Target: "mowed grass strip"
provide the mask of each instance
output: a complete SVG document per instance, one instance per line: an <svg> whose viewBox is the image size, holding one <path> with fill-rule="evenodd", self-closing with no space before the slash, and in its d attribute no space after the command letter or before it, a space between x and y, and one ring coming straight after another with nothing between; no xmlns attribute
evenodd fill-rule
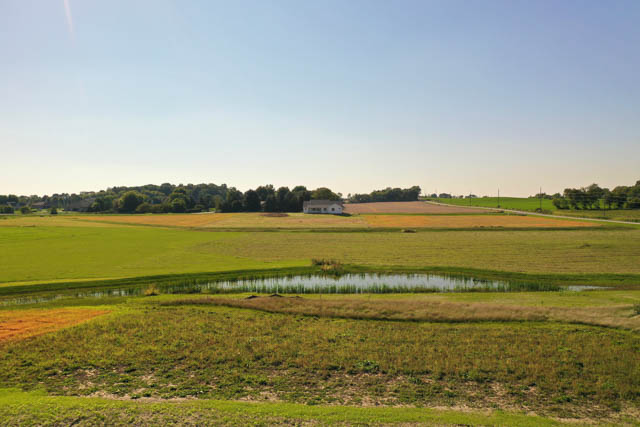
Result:
<svg viewBox="0 0 640 427"><path fill-rule="evenodd" d="M75 327L11 344L0 349L0 386L29 388L44 387L49 393L81 395L103 394L129 398L157 397L164 398L189 397L280 401L313 404L456 406L521 410L565 416L596 417L628 414L638 402L640 385L640 336L631 332L587 326L538 323L468 323L456 324L340 319L267 313L233 308L192 306L166 307L154 305L151 301L142 307L132 307Z"/></svg>
<svg viewBox="0 0 640 427"><path fill-rule="evenodd" d="M314 298L262 296L248 299L217 297L207 297L168 302L164 305L212 305L252 309L275 313L297 314L311 316L359 319L420 321L453 323L460 322L478 322L553 321L611 327L640 331L640 315L636 315L632 304L614 306L581 308L520 306L485 303L462 303L408 299L383 299L365 300L354 298Z"/></svg>
<svg viewBox="0 0 640 427"><path fill-rule="evenodd" d="M543 417L503 411L464 411L418 408L367 408L343 406L329 406L282 403L257 403L203 399L177 402L150 402L145 400L127 401L102 398L83 398L64 396L50 396L37 392L23 392L11 389L0 389L0 418L5 426L42 425L46 424L61 425L129 425L146 426L169 425L221 425L225 426L248 425L351 425L479 425L483 426L512 425L528 427L577 425L575 421L567 423Z"/></svg>
<svg viewBox="0 0 640 427"><path fill-rule="evenodd" d="M0 344L13 340L22 339L55 331L59 329L78 324L109 312L108 310L81 309L63 309L41 310L37 309L31 310L16 310L0 312Z"/></svg>

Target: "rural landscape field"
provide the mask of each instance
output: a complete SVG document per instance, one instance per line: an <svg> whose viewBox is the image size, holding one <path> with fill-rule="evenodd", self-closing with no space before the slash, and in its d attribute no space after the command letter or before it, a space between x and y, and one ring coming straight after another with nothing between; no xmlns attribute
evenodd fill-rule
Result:
<svg viewBox="0 0 640 427"><path fill-rule="evenodd" d="M227 424L348 423L551 425L591 423L635 424L639 416L640 369L640 226L495 213L469 209L462 212L423 202L399 202L379 206L358 205L362 213L341 216L249 213L105 215L71 213L7 215L0 219L0 255L4 265L0 274L0 416L11 424L70 423L144 423ZM385 287L301 289L297 277L349 277L353 274L386 283L384 277L445 277L460 284L453 293L427 288L402 289ZM209 286L221 281L232 285L225 289ZM482 284L479 288L465 288L470 281ZM257 289L250 284L270 277ZM492 290L490 283L504 284Z"/></svg>
<svg viewBox="0 0 640 427"><path fill-rule="evenodd" d="M623 426L640 426L640 0L552 0L320 0L140 0L78 1L0 0L0 427L61 426Z"/></svg>

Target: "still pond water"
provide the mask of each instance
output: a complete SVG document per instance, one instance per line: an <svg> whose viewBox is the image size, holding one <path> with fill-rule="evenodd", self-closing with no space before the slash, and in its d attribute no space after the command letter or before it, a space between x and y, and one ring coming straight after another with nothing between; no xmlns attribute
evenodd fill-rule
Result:
<svg viewBox="0 0 640 427"><path fill-rule="evenodd" d="M367 273L365 274L345 274L338 276L312 275L219 281L211 281L200 283L190 282L165 284L159 283L154 285L159 292L164 294L201 293L219 294L224 293L263 293L320 294L396 293L461 292L569 291L579 291L603 288L591 286L561 286L543 284L486 280L467 277L456 277L428 274L383 274ZM57 292L13 298L2 301L1 305L39 303L64 298L94 298L142 295L150 285L135 286L92 290Z"/></svg>

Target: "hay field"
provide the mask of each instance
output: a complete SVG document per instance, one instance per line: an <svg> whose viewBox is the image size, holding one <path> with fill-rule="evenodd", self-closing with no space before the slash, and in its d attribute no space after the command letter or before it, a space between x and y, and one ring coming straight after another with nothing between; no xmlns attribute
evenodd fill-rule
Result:
<svg viewBox="0 0 640 427"><path fill-rule="evenodd" d="M195 228L236 228L240 229L249 228L295 228L342 228L347 227L364 228L368 226L364 219L359 217L336 216L330 215L308 215L300 213L291 213L277 216L264 213L209 213L205 214L160 214L138 215L106 215L81 217L85 221L128 224Z"/></svg>
<svg viewBox="0 0 640 427"><path fill-rule="evenodd" d="M261 213L217 213L213 214L179 214L79 216L76 222L159 226L189 228L232 229L330 229L351 228L355 229L376 228L483 228L487 227L504 228L548 228L587 227L602 226L595 223L578 220L566 220L532 216L508 215L388 215L377 215L373 214L345 216L329 215L311 215L300 213L293 213L276 215Z"/></svg>
<svg viewBox="0 0 640 427"><path fill-rule="evenodd" d="M390 213L407 213L440 214L489 213L485 210L463 207L445 206L418 201L411 202L386 202L364 203L349 203L344 205L344 213L355 214Z"/></svg>
<svg viewBox="0 0 640 427"><path fill-rule="evenodd" d="M587 227L602 226L602 225L590 222L558 219L534 216L508 215L445 215L440 216L418 215L405 216L399 215L366 215L366 221L372 228L398 228L402 227L415 228L480 228L484 227L525 228L546 228Z"/></svg>
<svg viewBox="0 0 640 427"><path fill-rule="evenodd" d="M0 312L0 344L6 341L21 339L44 334L77 324L109 312L104 310L82 309L56 309L52 310L16 310L4 312Z"/></svg>

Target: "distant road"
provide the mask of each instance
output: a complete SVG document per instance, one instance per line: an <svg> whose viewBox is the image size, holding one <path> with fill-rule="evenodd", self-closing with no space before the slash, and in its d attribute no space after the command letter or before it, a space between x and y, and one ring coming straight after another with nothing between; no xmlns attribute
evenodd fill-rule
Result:
<svg viewBox="0 0 640 427"><path fill-rule="evenodd" d="M582 220L600 222L613 223L635 225L640 225L638 222L615 220L600 219L594 218L589 218L570 216L566 216L549 214L545 214L536 212L516 210L500 208L496 208L475 206L468 207L470 208L481 209L495 211L500 211L528 215L556 218L568 219L577 220L575 219ZM430 201L426 201L424 202L436 205L449 206L459 206L455 205Z"/></svg>

